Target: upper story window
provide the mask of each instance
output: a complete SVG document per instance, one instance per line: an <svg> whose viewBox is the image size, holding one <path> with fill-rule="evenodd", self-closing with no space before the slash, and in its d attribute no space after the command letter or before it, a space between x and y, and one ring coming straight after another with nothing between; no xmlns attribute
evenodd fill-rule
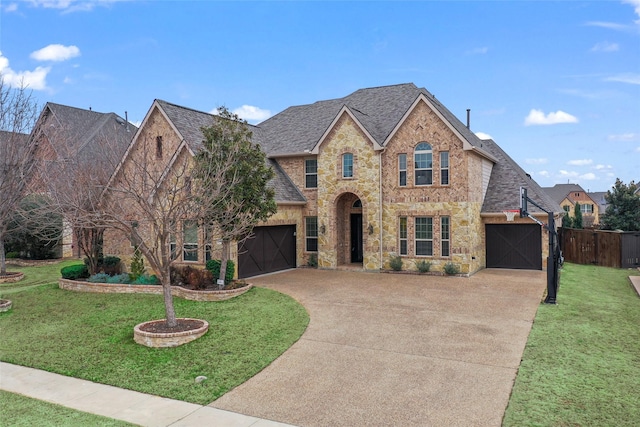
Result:
<svg viewBox="0 0 640 427"><path fill-rule="evenodd" d="M317 188L317 159L305 159L305 188Z"/></svg>
<svg viewBox="0 0 640 427"><path fill-rule="evenodd" d="M399 180L398 185L401 186L406 186L407 184L407 154L403 153L398 155L398 160Z"/></svg>
<svg viewBox="0 0 640 427"><path fill-rule="evenodd" d="M440 185L449 185L449 151L441 151L440 154Z"/></svg>
<svg viewBox="0 0 640 427"><path fill-rule="evenodd" d="M571 207L568 205L564 205L563 208L565 212L569 212Z"/></svg>
<svg viewBox="0 0 640 427"><path fill-rule="evenodd" d="M346 153L342 155L342 177L345 178L352 178L353 176L353 154L351 153Z"/></svg>
<svg viewBox="0 0 640 427"><path fill-rule="evenodd" d="M585 214L592 214L593 212L593 205L591 204L580 204L580 207L581 213Z"/></svg>
<svg viewBox="0 0 640 427"><path fill-rule="evenodd" d="M163 156L163 140L162 136L157 136L156 139L156 158L157 160L161 160Z"/></svg>
<svg viewBox="0 0 640 427"><path fill-rule="evenodd" d="M431 185L433 182L433 166L432 149L430 145L424 142L417 145L414 152L415 168L415 185Z"/></svg>

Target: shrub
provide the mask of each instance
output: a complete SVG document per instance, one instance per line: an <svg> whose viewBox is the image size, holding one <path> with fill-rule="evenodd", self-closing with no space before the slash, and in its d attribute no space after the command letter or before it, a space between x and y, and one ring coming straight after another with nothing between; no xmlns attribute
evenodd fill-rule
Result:
<svg viewBox="0 0 640 427"><path fill-rule="evenodd" d="M87 280L88 282L97 283L107 283L109 278L112 277L108 274L104 273L97 273L97 274L90 276Z"/></svg>
<svg viewBox="0 0 640 427"><path fill-rule="evenodd" d="M132 284L149 285L156 285L160 284L160 282L156 275L152 275L150 276L146 274L142 274L144 275L139 276L136 280L132 282Z"/></svg>
<svg viewBox="0 0 640 427"><path fill-rule="evenodd" d="M448 275L454 275L459 273L460 271L459 267L455 264L453 262L449 261L443 267L443 271Z"/></svg>
<svg viewBox="0 0 640 427"><path fill-rule="evenodd" d="M6 259L11 259L18 258L20 254L20 253L16 251L6 252Z"/></svg>
<svg viewBox="0 0 640 427"><path fill-rule="evenodd" d="M318 265L318 261L317 254L315 253L311 253L308 260L308 266L316 268Z"/></svg>
<svg viewBox="0 0 640 427"><path fill-rule="evenodd" d="M419 272L424 273L429 272L432 264L430 261L422 260L416 262L416 268L417 268Z"/></svg>
<svg viewBox="0 0 640 427"><path fill-rule="evenodd" d="M217 280L220 276L220 272L221 260L209 260L206 264L206 269L211 272L212 276L213 276L213 280ZM229 260L227 263L227 267L225 277L225 284L231 282L233 278L235 270L235 265L233 261Z"/></svg>
<svg viewBox="0 0 640 427"><path fill-rule="evenodd" d="M116 256L107 256L103 257L99 257L97 261L97 271L106 273L111 276L113 275L120 274L121 270L120 263L121 259ZM84 262L87 267L89 267L90 262L88 258L84 258Z"/></svg>
<svg viewBox="0 0 640 427"><path fill-rule="evenodd" d="M131 262L130 269L131 267L131 272L129 275L131 281L134 282L141 276L144 274L145 270L144 263L144 259L141 252L136 245L134 252Z"/></svg>
<svg viewBox="0 0 640 427"><path fill-rule="evenodd" d="M193 287L195 289L206 289L208 286L213 284L214 280L212 273L210 271L192 267L190 266L177 266L171 268L171 282L173 285Z"/></svg>
<svg viewBox="0 0 640 427"><path fill-rule="evenodd" d="M391 257L389 263L391 268L395 271L400 271L402 268L403 262L402 258L398 255L396 255Z"/></svg>
<svg viewBox="0 0 640 427"><path fill-rule="evenodd" d="M73 265L61 268L61 272L62 278L70 280L74 280L88 278L89 274L87 266L83 264L79 264L77 265Z"/></svg>
<svg viewBox="0 0 640 427"><path fill-rule="evenodd" d="M129 284L131 281L128 273L124 273L112 276L111 276L107 279L107 283L120 284Z"/></svg>

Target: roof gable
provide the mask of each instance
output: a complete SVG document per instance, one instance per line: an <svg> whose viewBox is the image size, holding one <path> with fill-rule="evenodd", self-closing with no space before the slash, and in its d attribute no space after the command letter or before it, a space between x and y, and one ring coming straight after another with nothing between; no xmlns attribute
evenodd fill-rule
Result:
<svg viewBox="0 0 640 427"><path fill-rule="evenodd" d="M363 133L366 137L372 144L375 151L383 150L383 148L373 137L362 124L351 110L345 105L338 113L335 118L329 126L318 142L309 153L314 154L318 154L320 147L343 116L346 115L350 117L356 125Z"/></svg>

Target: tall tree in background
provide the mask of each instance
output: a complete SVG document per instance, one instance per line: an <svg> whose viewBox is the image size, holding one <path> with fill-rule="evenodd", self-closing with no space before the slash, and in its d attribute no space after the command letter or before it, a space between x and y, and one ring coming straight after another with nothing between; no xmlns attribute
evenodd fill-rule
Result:
<svg viewBox="0 0 640 427"><path fill-rule="evenodd" d="M572 220L572 227L576 229L583 229L583 218L581 209L581 205L577 202L576 201L574 208L574 216Z"/></svg>
<svg viewBox="0 0 640 427"><path fill-rule="evenodd" d="M605 213L601 219L601 224L603 229L612 230L635 231L640 231L640 196L637 192L639 186L632 180L629 185L625 185L620 179L616 179L615 185L609 190L605 196L605 200L607 203L607 207Z"/></svg>
<svg viewBox="0 0 640 427"><path fill-rule="evenodd" d="M250 236L252 229L258 222L263 221L276 212L277 208L274 196L274 190L268 187L268 182L274 177L274 172L267 163L266 155L257 144L252 143L252 133L247 123L224 106L218 109L219 118L212 126L202 129L204 137L203 148L195 157L194 177L200 180L207 188L209 182L216 180L236 183L226 192L221 192L213 204L207 205L204 200L197 202L204 208L202 221L222 243L222 249L219 282L222 287L226 276L227 262L230 257L230 246L232 241L242 241ZM236 159L226 171L224 177L216 176L208 165L226 161L231 155Z"/></svg>
<svg viewBox="0 0 640 427"><path fill-rule="evenodd" d="M2 74L0 74L0 275L6 274L6 262L4 242L10 221L15 214L21 200L25 194L26 188L34 169L34 154L35 142L29 135L37 119L38 109L37 104L25 87L12 88L5 84Z"/></svg>

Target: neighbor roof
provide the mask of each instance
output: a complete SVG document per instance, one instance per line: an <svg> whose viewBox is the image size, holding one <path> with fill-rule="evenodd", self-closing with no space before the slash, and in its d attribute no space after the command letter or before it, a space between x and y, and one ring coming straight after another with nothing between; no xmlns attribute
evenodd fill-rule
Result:
<svg viewBox="0 0 640 427"><path fill-rule="evenodd" d="M554 200L558 203L560 203L566 198L573 202L573 200L570 196L570 193L575 192L583 192L586 194L585 190L578 184L569 184L557 184L553 187L544 187L543 190Z"/></svg>
<svg viewBox="0 0 640 427"><path fill-rule="evenodd" d="M474 134L428 91L423 88L419 88L412 83L406 83L397 85L360 89L342 98L320 101L310 104L290 107L278 114L257 125L263 132L264 149L271 158L286 155L303 155L314 148L343 107L347 108L381 147L388 137L420 95L424 96L453 127L473 146L481 148L481 140Z"/></svg>
<svg viewBox="0 0 640 427"><path fill-rule="evenodd" d="M493 213L520 208L520 187L526 188L528 197L547 210L553 212L562 212L560 205L554 200L509 156L492 140L482 140L483 147L499 160L493 167L481 213ZM543 211L530 203L527 210L531 213L539 213Z"/></svg>

